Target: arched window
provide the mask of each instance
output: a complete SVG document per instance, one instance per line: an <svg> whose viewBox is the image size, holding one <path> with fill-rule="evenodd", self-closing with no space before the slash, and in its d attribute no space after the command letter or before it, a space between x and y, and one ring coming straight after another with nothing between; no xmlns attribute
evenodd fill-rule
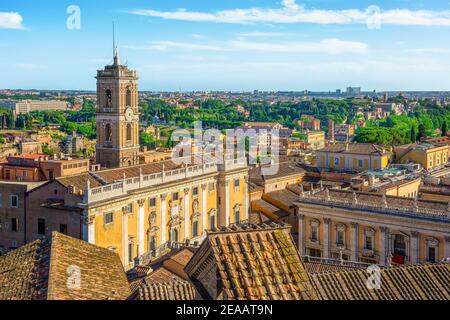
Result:
<svg viewBox="0 0 450 320"><path fill-rule="evenodd" d="M127 141L131 141L132 139L132 128L131 124L127 124L126 129L126 139Z"/></svg>
<svg viewBox="0 0 450 320"><path fill-rule="evenodd" d="M105 126L105 141L110 142L112 141L112 133L111 126L108 122Z"/></svg>
<svg viewBox="0 0 450 320"><path fill-rule="evenodd" d="M111 108L112 106L112 94L111 90L107 89L105 92L105 107L107 108Z"/></svg>
<svg viewBox="0 0 450 320"><path fill-rule="evenodd" d="M132 103L132 94L130 88L127 88L126 93L126 105L127 107L131 107Z"/></svg>

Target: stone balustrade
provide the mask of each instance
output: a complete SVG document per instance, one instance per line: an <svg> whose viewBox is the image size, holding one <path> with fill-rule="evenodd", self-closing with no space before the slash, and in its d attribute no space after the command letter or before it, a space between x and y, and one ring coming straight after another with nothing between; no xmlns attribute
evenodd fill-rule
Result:
<svg viewBox="0 0 450 320"><path fill-rule="evenodd" d="M228 171L238 168L244 168L247 166L246 157L242 158L227 160L222 164L218 164L214 162L184 167L168 171L164 171L156 173L134 177L125 178L122 180L114 182L110 184L94 188L86 187L83 203L85 204L89 204L121 196L126 195L128 191L136 190L169 182L195 177L204 174L213 173L222 170Z"/></svg>
<svg viewBox="0 0 450 320"><path fill-rule="evenodd" d="M389 205L385 206L381 203L366 203L350 201L345 199L328 199L315 195L315 191L311 192L305 192L299 197L299 202L305 203L329 205L337 207L361 209L361 211L390 214L393 215L404 216L450 222L450 217L449 212L445 211L428 208L422 208L420 207L416 208L404 206L395 206Z"/></svg>

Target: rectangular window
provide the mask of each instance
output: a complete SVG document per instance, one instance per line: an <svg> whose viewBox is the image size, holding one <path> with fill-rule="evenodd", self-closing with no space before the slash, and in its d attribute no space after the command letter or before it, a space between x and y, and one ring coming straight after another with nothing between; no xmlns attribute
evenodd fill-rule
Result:
<svg viewBox="0 0 450 320"><path fill-rule="evenodd" d="M67 225L65 224L60 224L60 228L59 232L63 234L67 234Z"/></svg>
<svg viewBox="0 0 450 320"><path fill-rule="evenodd" d="M17 232L18 230L18 219L16 218L12 218L11 221L11 229L13 232Z"/></svg>
<svg viewBox="0 0 450 320"><path fill-rule="evenodd" d="M199 192L199 188L198 187L194 187L192 190L192 194L195 196L197 196Z"/></svg>
<svg viewBox="0 0 450 320"><path fill-rule="evenodd" d="M337 231L337 245L344 245L344 232L342 231Z"/></svg>
<svg viewBox="0 0 450 320"><path fill-rule="evenodd" d="M128 248L128 259L129 263L133 262L133 243L129 243Z"/></svg>
<svg viewBox="0 0 450 320"><path fill-rule="evenodd" d="M153 198L149 198L149 207L152 208L156 207L156 199L154 196Z"/></svg>
<svg viewBox="0 0 450 320"><path fill-rule="evenodd" d="M437 261L436 260L436 248L434 247L428 247L428 261L433 262Z"/></svg>
<svg viewBox="0 0 450 320"><path fill-rule="evenodd" d="M209 183L208 186L208 191L211 192L215 190L215 184L213 183Z"/></svg>
<svg viewBox="0 0 450 320"><path fill-rule="evenodd" d="M38 234L41 235L45 235L46 228L45 225L45 219L38 219Z"/></svg>
<svg viewBox="0 0 450 320"><path fill-rule="evenodd" d="M10 204L11 207L14 208L18 208L18 196L16 195L11 195Z"/></svg>
<svg viewBox="0 0 450 320"><path fill-rule="evenodd" d="M363 160L358 160L358 167L362 168L363 166Z"/></svg>
<svg viewBox="0 0 450 320"><path fill-rule="evenodd" d="M240 180L239 179L235 179L234 182L234 186L235 188L239 188L240 186Z"/></svg>
<svg viewBox="0 0 450 320"><path fill-rule="evenodd" d="M372 236L366 236L365 239L365 249L369 250L373 250L373 244L372 246L373 240Z"/></svg>
<svg viewBox="0 0 450 320"><path fill-rule="evenodd" d="M310 239L313 241L317 241L318 237L318 228L314 226L311 226L311 230Z"/></svg>
<svg viewBox="0 0 450 320"><path fill-rule="evenodd" d="M104 223L106 224L110 224L114 222L114 217L113 212L109 212L104 214Z"/></svg>
<svg viewBox="0 0 450 320"><path fill-rule="evenodd" d="M197 237L198 235L198 222L197 220L193 222L192 233L192 237Z"/></svg>
<svg viewBox="0 0 450 320"><path fill-rule="evenodd" d="M172 200L174 201L178 201L179 199L179 193L177 192L173 192L172 195Z"/></svg>

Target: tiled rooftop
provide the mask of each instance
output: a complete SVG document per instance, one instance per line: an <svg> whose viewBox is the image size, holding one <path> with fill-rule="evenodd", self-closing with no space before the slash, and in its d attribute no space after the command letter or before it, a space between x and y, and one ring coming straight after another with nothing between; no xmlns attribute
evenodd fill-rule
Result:
<svg viewBox="0 0 450 320"><path fill-rule="evenodd" d="M201 266L197 262L209 260L202 255L211 256L215 264L223 287L224 299L229 300L269 300L303 300L316 299L316 294L312 287L307 273L290 234L290 228L282 224L271 223L256 225L235 225L231 227L218 229L208 233L207 238L188 264L185 269L194 282L197 273Z"/></svg>
<svg viewBox="0 0 450 320"><path fill-rule="evenodd" d="M317 151L322 152L344 153L351 154L355 154L376 155L381 155L390 154L391 152L387 150L380 146L372 144L356 143L351 143L347 144L333 144L319 150Z"/></svg>
<svg viewBox="0 0 450 320"><path fill-rule="evenodd" d="M327 300L450 300L450 264L441 264L435 264L408 266L399 266L384 268L380 269L381 275L380 289L372 290L367 286L368 274L366 270L359 270L323 273L318 273L311 276L313 285L316 289L320 299Z"/></svg>
<svg viewBox="0 0 450 320"><path fill-rule="evenodd" d="M54 232L51 237L33 242L19 248L0 258L0 299L13 300L93 300L126 299L131 293L119 256L109 250L92 245L84 241L76 239ZM76 281L78 273L80 281Z"/></svg>

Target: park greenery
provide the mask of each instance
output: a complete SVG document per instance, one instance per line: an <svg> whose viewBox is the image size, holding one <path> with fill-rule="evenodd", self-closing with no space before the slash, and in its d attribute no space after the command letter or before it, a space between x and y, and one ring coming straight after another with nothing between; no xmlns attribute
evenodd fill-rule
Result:
<svg viewBox="0 0 450 320"><path fill-rule="evenodd" d="M178 128L192 129L195 121L201 121L204 129L213 128L222 130L235 128L245 122L249 121L268 122L278 122L292 129L301 130L297 120L308 120L305 116L313 116L321 121L322 130L327 131L328 120L332 120L336 123L359 124L354 140L363 143L374 143L389 146L409 143L418 141L422 138L436 136L447 131L450 118L450 106L441 106L428 99L418 100L412 111L407 114L397 115L391 115L385 119L371 120L364 122L364 116L361 111L368 111L373 109L375 103L368 100L342 99L313 99L309 100L269 102L265 101L249 101L239 100L228 102L217 99L211 99L204 101L194 101L192 106L185 108L177 108L160 99L150 99L142 100L140 106L141 122L150 125L154 124L160 126L160 138L158 142L153 134L143 131L140 135L140 144L152 148L172 145L170 138L172 131ZM61 131L67 134L74 132L81 134L89 139L95 139L96 135L95 112L95 102L84 98L81 111L37 111L15 117L10 109L0 109L0 116L4 116L7 127L12 128L30 130L48 125L59 125ZM391 102L402 103L406 106L406 102L403 97L391 98ZM298 138L305 139L304 135L300 133L293 133ZM239 112L244 108L248 113ZM179 104L188 104L185 100Z"/></svg>

